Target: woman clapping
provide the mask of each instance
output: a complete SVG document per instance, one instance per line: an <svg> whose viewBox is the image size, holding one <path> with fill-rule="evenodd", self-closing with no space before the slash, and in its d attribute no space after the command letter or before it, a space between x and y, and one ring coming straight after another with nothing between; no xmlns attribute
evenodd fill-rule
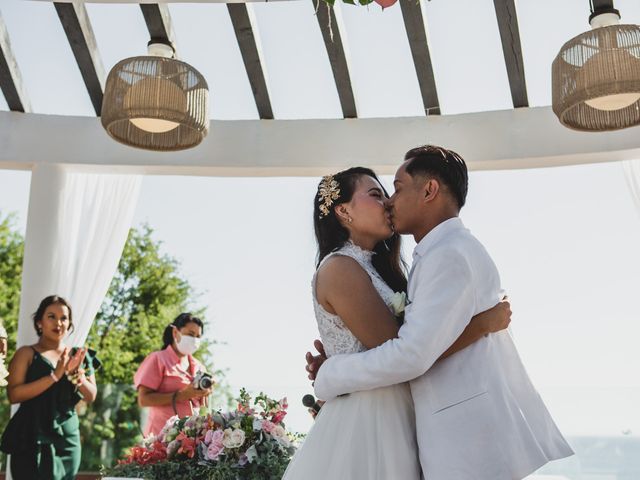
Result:
<svg viewBox="0 0 640 480"><path fill-rule="evenodd" d="M11 404L20 404L19 409L11 419L2 437L1 450L11 455L10 467L13 478L24 479L71 480L75 478L80 466L81 451L78 416L75 411L76 404L81 400L92 403L98 393L93 371L101 366L91 349L66 347L63 341L67 334L73 327L71 306L61 297L53 295L43 299L33 317L34 326L39 337L37 344L22 347L17 350L9 365L8 394Z"/></svg>

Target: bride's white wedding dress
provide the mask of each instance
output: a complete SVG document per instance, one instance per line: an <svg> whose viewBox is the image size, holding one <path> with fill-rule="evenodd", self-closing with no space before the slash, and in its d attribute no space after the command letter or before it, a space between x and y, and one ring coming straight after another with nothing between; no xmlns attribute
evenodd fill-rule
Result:
<svg viewBox="0 0 640 480"><path fill-rule="evenodd" d="M416 439L414 409L408 383L373 390L358 392L334 399L324 404L302 446L295 455L282 479L290 480L419 480L421 476ZM319 330L327 356L359 352L367 350L348 329L337 315L330 314L317 302L315 291L315 275L312 284L314 307ZM374 286L386 304L390 304L394 293L378 274L372 263L372 253L361 249L351 242L328 256L323 261L334 255L344 255L355 259L369 275Z"/></svg>

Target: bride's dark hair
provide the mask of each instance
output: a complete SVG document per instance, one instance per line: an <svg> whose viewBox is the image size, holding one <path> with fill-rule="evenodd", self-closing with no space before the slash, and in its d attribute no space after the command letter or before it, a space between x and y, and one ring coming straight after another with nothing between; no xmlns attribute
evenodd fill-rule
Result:
<svg viewBox="0 0 640 480"><path fill-rule="evenodd" d="M330 253L339 249L349 240L349 232L340 222L335 212L335 206L351 201L359 179L364 176L369 176L380 183L378 178L372 170L364 167L353 167L333 175L333 179L337 182L340 190L339 198L333 202L326 217L320 209L324 202L318 191L315 196L313 213L315 234L318 247L317 266ZM400 234L394 233L392 237L378 243L374 249L375 254L372 259L373 264L377 271L386 283L396 292L407 291L406 265L400 256L401 244ZM388 196L386 190L382 186L384 193Z"/></svg>

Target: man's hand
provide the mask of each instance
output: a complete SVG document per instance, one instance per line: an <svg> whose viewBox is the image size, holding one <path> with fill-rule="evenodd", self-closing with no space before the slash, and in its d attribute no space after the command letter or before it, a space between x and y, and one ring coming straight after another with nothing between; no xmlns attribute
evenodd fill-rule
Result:
<svg viewBox="0 0 640 480"><path fill-rule="evenodd" d="M308 373L308 378L313 381L316 377L316 375L324 361L327 359L323 344L320 340L314 340L314 346L320 355L313 356L311 352L306 352L306 360L307 364L305 368Z"/></svg>
<svg viewBox="0 0 640 480"><path fill-rule="evenodd" d="M505 295L502 301L489 310L478 315L477 317L481 324L486 335L490 333L494 333L508 328L511 322L511 318L512 312L510 303Z"/></svg>

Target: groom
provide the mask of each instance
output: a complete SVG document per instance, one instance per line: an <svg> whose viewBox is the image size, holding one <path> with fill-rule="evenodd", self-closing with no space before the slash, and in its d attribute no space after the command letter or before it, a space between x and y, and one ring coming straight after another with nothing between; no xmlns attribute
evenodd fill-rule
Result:
<svg viewBox="0 0 640 480"><path fill-rule="evenodd" d="M420 460L426 480L511 480L524 478L551 460L567 457L573 453L554 423L525 371L508 330L492 334L442 361L435 362L462 332L473 316L494 306L502 299L499 274L492 260L482 245L463 225L458 215L466 200L468 179L466 164L455 152L428 145L409 150L395 177L395 192L388 202L395 230L400 233L413 235L417 243L408 288L409 303L405 311L405 322L399 332L399 337L367 352L334 356L324 361L315 378L315 392L319 399L328 400L340 395L409 381L415 407Z"/></svg>

